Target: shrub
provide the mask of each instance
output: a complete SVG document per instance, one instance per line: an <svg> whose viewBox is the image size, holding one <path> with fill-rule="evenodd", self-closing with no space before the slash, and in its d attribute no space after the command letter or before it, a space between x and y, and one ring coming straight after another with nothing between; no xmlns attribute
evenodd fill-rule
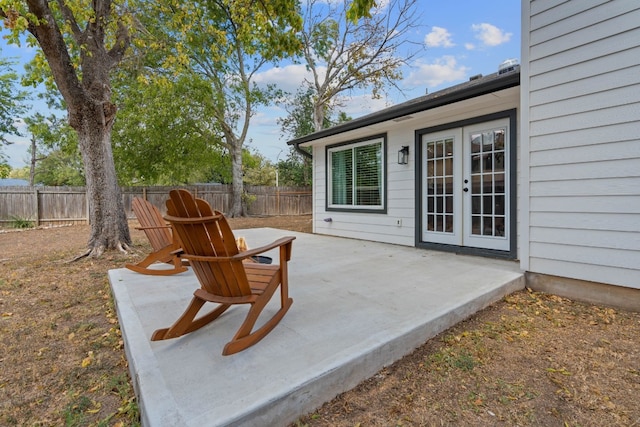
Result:
<svg viewBox="0 0 640 427"><path fill-rule="evenodd" d="M16 228L21 229L31 228L35 227L34 221L14 216L11 217L11 222L10 224L12 228Z"/></svg>

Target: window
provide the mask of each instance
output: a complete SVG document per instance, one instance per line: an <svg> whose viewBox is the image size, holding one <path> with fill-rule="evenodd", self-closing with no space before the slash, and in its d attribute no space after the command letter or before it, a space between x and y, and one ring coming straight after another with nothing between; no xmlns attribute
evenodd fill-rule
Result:
<svg viewBox="0 0 640 427"><path fill-rule="evenodd" d="M381 136L376 138L344 145L329 147L327 151L328 173L328 208L341 209L384 210L384 140Z"/></svg>

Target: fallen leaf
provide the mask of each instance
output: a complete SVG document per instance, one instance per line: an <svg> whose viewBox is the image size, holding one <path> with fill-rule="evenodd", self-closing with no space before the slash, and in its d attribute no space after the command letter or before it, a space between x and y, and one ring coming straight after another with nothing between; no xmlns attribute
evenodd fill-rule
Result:
<svg viewBox="0 0 640 427"><path fill-rule="evenodd" d="M84 368L88 366L92 363L94 354L93 351L89 351L87 357L83 359L81 366Z"/></svg>

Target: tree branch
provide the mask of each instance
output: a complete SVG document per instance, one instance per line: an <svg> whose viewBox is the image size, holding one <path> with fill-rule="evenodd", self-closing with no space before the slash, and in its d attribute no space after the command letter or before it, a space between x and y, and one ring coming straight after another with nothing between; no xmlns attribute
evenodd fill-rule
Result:
<svg viewBox="0 0 640 427"><path fill-rule="evenodd" d="M57 24L48 4L45 0L27 0L28 9L38 20L37 24L30 21L28 31L37 39L42 50L49 64L54 79L59 90L70 107L74 109L78 106L72 104L85 96L65 43L60 29Z"/></svg>

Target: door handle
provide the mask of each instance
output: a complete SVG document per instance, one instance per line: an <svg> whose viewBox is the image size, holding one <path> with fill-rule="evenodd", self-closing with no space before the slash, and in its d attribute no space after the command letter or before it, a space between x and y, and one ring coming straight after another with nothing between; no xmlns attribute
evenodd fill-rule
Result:
<svg viewBox="0 0 640 427"><path fill-rule="evenodd" d="M470 190L466 187L464 187L463 190L464 192L468 192Z"/></svg>

